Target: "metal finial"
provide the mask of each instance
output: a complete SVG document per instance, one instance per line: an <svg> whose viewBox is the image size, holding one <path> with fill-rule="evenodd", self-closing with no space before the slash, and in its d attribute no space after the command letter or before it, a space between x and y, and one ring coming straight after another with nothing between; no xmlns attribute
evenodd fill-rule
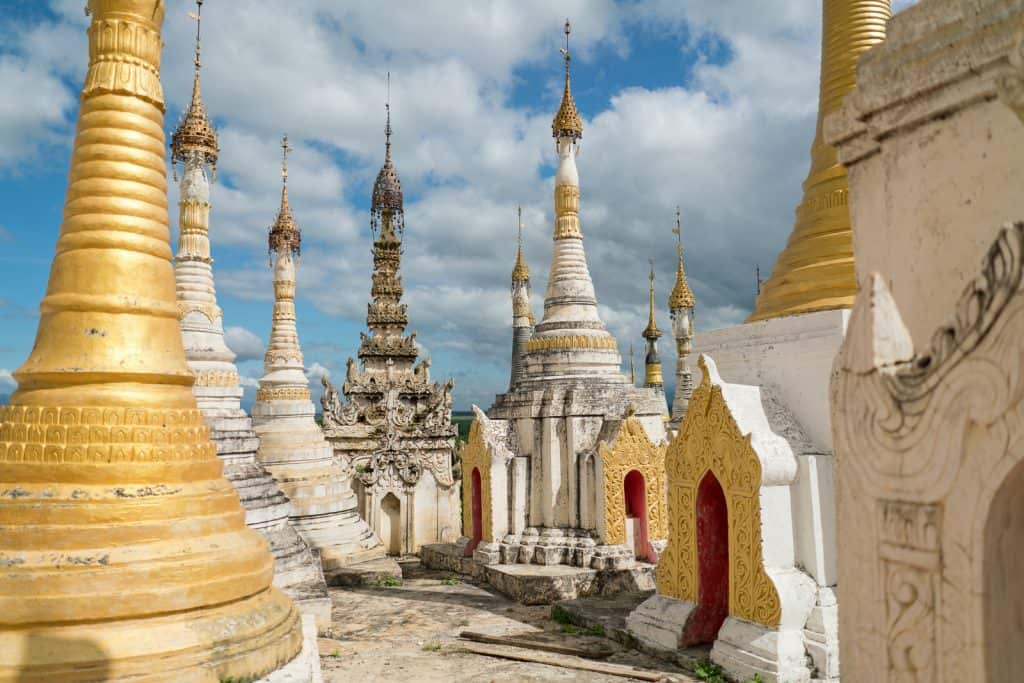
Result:
<svg viewBox="0 0 1024 683"><path fill-rule="evenodd" d="M756 293L759 295L760 293L762 282L759 269L759 264L755 264Z"/></svg>
<svg viewBox="0 0 1024 683"><path fill-rule="evenodd" d="M521 205L517 206L518 226L518 244L521 248L523 241L523 236L522 236L524 225L522 219L522 214Z"/></svg>
<svg viewBox="0 0 1024 683"><path fill-rule="evenodd" d="M390 159L391 139L392 130L390 122L390 72L387 72L386 79L386 102L385 106L386 110L386 126L385 130L386 140L386 157Z"/></svg>
<svg viewBox="0 0 1024 683"><path fill-rule="evenodd" d="M649 258L650 274L649 273L650 286L652 293L654 288L655 275L654 264L653 258Z"/></svg>
<svg viewBox="0 0 1024 683"><path fill-rule="evenodd" d="M683 247L681 237L681 211L679 206L677 204L676 211L676 224L672 231L677 237L677 249L678 257L681 261L683 253Z"/></svg>
<svg viewBox="0 0 1024 683"><path fill-rule="evenodd" d="M196 31L195 50L194 63L196 71L198 72L201 66L201 8L204 0L196 0L196 13L189 12L189 16L196 21Z"/></svg>
<svg viewBox="0 0 1024 683"><path fill-rule="evenodd" d="M294 151L288 144L288 137L286 133L283 136L281 145L282 149L282 176L284 185L287 185L288 172L287 167L287 159L289 152Z"/></svg>
<svg viewBox="0 0 1024 683"><path fill-rule="evenodd" d="M569 71L570 54L569 49L569 36L571 32L571 27L569 19L567 18L564 26L565 42L565 47L561 51L565 60L565 65L567 76Z"/></svg>

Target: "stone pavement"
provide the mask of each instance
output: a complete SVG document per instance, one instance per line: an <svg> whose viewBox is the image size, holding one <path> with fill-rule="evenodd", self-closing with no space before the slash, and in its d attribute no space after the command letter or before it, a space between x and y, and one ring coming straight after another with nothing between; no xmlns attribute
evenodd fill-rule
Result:
<svg viewBox="0 0 1024 683"><path fill-rule="evenodd" d="M466 629L495 635L528 634L533 639L587 647L599 642L615 650L606 661L664 672L668 680L688 683L696 680L684 675L678 667L626 648L615 642L551 620L551 606L524 606L511 601L482 584L455 573L406 567L406 576L401 585L386 585L394 582L384 580L379 587L330 588L334 605L331 634L318 640L325 683L392 681L414 681L418 683L474 681L529 682L554 681L623 682L624 678L459 652L458 633Z"/></svg>

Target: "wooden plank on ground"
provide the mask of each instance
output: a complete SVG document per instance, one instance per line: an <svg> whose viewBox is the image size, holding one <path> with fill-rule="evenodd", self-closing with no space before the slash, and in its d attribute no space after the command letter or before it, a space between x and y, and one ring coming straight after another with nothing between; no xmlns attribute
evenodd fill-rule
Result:
<svg viewBox="0 0 1024 683"><path fill-rule="evenodd" d="M591 646L575 646L535 640L518 635L497 635L468 631L463 631L458 636L463 639L484 643L499 645L506 645L581 657L589 659L604 659L614 653L614 649L600 642L596 642Z"/></svg>
<svg viewBox="0 0 1024 683"><path fill-rule="evenodd" d="M629 666L583 659L578 657L537 652L521 648L501 645L488 645L471 642L460 643L461 649L475 654L542 664L559 667L592 672L657 683L663 682L668 683L694 680L683 676L641 669Z"/></svg>

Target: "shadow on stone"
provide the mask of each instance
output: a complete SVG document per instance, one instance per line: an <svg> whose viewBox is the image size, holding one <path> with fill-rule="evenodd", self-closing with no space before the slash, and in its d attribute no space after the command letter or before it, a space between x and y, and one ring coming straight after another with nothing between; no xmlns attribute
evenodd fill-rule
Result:
<svg viewBox="0 0 1024 683"><path fill-rule="evenodd" d="M20 668L15 679L15 683L42 683L56 680L86 683L107 681L110 677L110 667L107 653L96 642L86 639L61 638L30 632L25 639ZM51 666L46 663L55 662Z"/></svg>

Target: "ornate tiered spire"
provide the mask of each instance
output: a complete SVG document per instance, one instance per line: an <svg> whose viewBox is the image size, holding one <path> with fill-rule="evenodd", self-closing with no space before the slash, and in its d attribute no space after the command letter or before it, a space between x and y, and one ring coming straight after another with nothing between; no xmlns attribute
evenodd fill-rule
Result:
<svg viewBox="0 0 1024 683"><path fill-rule="evenodd" d="M385 160L374 184L371 202L371 230L375 238L379 229L392 230L400 240L404 233L404 220L403 197L400 179L391 159L391 142L392 128L390 122L390 73L387 75L387 89L385 139Z"/></svg>
<svg viewBox="0 0 1024 683"><path fill-rule="evenodd" d="M523 227L521 206L517 208L518 221L517 254L516 259L512 273L512 282L528 282L530 277L529 269L525 261L523 254Z"/></svg>
<svg viewBox="0 0 1024 683"><path fill-rule="evenodd" d="M524 372L524 356L527 344L532 335L536 321L530 303L530 274L523 255L523 227L521 206L517 210L518 243L516 260L512 273L511 293L513 318L513 341L511 367L510 390L518 383Z"/></svg>
<svg viewBox="0 0 1024 683"><path fill-rule="evenodd" d="M582 122L571 93L569 38L571 27L568 18L564 24L565 46L561 51L565 61L565 78L563 95L560 106L552 122L552 133L554 138L569 137L577 140L582 138L583 131Z"/></svg>
<svg viewBox="0 0 1024 683"><path fill-rule="evenodd" d="M269 232L268 239L268 249L271 254L285 250L290 250L293 256L298 256L301 251L301 232L293 216L288 199L287 184L288 176L287 161L288 153L294 150L288 144L288 137L285 133L282 138L282 195L280 208L276 219Z"/></svg>
<svg viewBox="0 0 1024 683"><path fill-rule="evenodd" d="M390 76L388 74L388 98L386 102L385 161L375 181L371 201L371 231L375 239L373 247L374 270L372 276L371 301L368 305L367 324L371 335L362 334L358 355L368 372L384 369L387 362L397 362L402 367L411 367L418 355L414 335L403 336L408 321L406 304L401 303L403 288L399 272L404 232L404 217L403 198L400 180L391 158L391 135L389 91Z"/></svg>
<svg viewBox="0 0 1024 683"><path fill-rule="evenodd" d="M683 247L681 239L681 214L680 209L677 205L676 212L676 224L673 232L677 237L677 270L675 283L669 298L669 310L695 307L695 300L685 274L683 258Z"/></svg>
<svg viewBox="0 0 1024 683"><path fill-rule="evenodd" d="M179 121L179 125L172 134L171 144L172 160L176 176L176 166L178 162L185 163L188 156L193 153L199 154L204 162L210 165L212 179L216 179L216 167L219 151L219 147L215 130L210 121L201 98L201 8L204 0L196 0L197 10L192 16L196 21L196 34L194 64L195 69L192 96L190 106Z"/></svg>
<svg viewBox="0 0 1024 683"><path fill-rule="evenodd" d="M686 412L693 388L692 377L688 364L688 356L691 350L691 342L693 337L695 300L685 274L683 262L683 247L681 237L681 211L677 205L676 212L676 222L673 231L677 238L677 271L675 284L669 297L669 306L672 323L672 331L676 342L677 358L675 388L670 424L672 428L678 429Z"/></svg>
<svg viewBox="0 0 1024 683"><path fill-rule="evenodd" d="M655 275L653 259L649 260L650 270L649 279L650 283L649 294L649 319L647 325L642 334L647 341L647 351L645 361L645 387L659 387L663 385L662 369L657 349L657 341L662 335L656 324L654 312L654 289Z"/></svg>

